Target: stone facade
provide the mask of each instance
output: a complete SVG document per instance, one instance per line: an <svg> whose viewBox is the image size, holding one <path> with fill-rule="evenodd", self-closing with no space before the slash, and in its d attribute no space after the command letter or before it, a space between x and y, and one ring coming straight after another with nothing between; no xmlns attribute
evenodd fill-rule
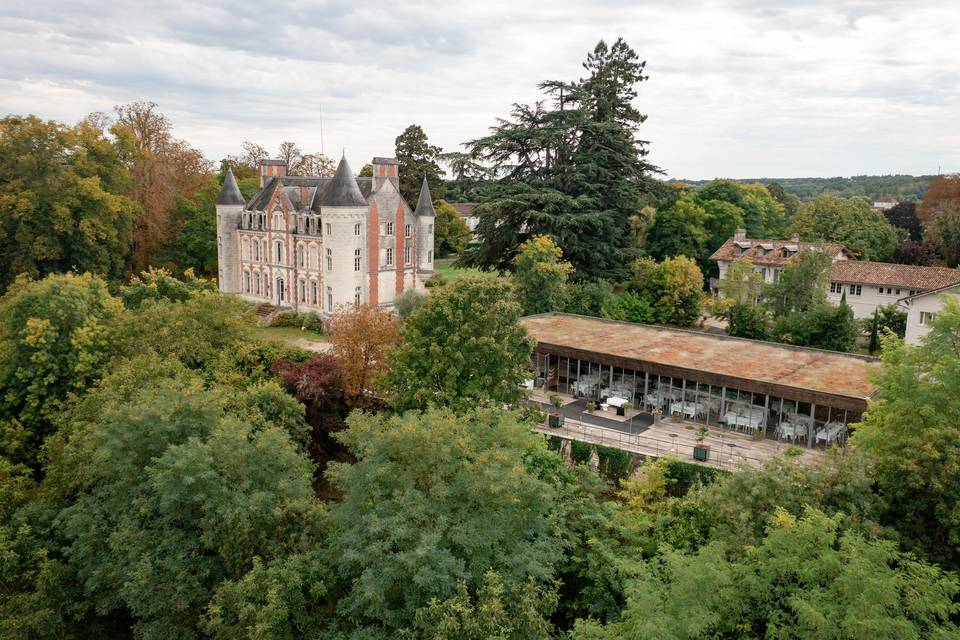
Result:
<svg viewBox="0 0 960 640"><path fill-rule="evenodd" d="M398 161L388 158L373 158L374 178L356 178L343 158L333 178L287 176L283 162L268 159L260 168L261 189L245 203L230 169L217 202L219 275L220 291L237 294L244 299L328 315L342 305L369 303L391 308L396 297L411 288L422 288L433 270L433 207L425 182L416 211L410 208L398 191Z"/></svg>

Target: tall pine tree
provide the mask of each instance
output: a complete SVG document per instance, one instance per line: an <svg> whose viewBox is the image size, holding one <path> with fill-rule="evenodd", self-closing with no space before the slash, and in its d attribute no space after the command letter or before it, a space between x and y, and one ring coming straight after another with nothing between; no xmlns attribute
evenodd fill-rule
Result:
<svg viewBox="0 0 960 640"><path fill-rule="evenodd" d="M487 200L477 209L479 246L463 258L465 263L484 268L508 269L519 245L535 235L547 235L553 238L576 269L575 279L625 278L630 261L636 257L629 220L649 201L657 185L650 175L659 170L646 160L648 142L637 139L637 130L646 118L632 104L637 95L636 86L647 78L644 73L645 62L620 38L611 47L600 41L583 65L589 75L574 82L547 81L539 86L548 98L532 105L514 105L511 119L500 120L488 136L467 143L473 157L490 165L500 177Z"/></svg>

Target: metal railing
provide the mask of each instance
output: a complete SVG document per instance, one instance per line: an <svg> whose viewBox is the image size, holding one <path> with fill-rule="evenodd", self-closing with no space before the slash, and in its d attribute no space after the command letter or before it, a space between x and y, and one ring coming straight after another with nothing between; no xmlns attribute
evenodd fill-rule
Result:
<svg viewBox="0 0 960 640"><path fill-rule="evenodd" d="M544 423L536 427L535 431L560 438L616 448L643 456L660 457L672 457L683 461L726 470L734 470L744 468L758 469L771 457L752 455L744 449L742 444L722 441L718 443L713 439L705 445L710 447L709 459L705 461L695 460L694 455L694 446L677 438L663 438L646 432L631 433L611 428L588 424L566 416L563 426L553 428Z"/></svg>

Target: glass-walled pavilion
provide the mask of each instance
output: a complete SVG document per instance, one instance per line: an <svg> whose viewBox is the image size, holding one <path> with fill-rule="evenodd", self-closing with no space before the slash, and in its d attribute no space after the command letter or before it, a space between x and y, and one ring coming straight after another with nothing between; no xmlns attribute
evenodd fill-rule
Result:
<svg viewBox="0 0 960 640"><path fill-rule="evenodd" d="M846 444L850 424L859 422L873 389L866 376L877 363L871 358L701 333L559 314L546 314L523 319L531 336L537 340L533 361L537 387L549 393L558 393L606 404L610 399L629 402L636 408L717 428L810 447Z"/></svg>

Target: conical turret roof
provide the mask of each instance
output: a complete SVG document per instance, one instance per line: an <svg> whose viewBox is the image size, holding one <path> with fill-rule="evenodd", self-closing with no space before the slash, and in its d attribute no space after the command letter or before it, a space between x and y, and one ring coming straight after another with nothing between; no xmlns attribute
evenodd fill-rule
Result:
<svg viewBox="0 0 960 640"><path fill-rule="evenodd" d="M334 177L323 191L322 196L315 201L315 205L334 207L341 206L367 206L367 203L361 192L357 182L344 155L341 159Z"/></svg>
<svg viewBox="0 0 960 640"><path fill-rule="evenodd" d="M234 175L230 166L228 165L226 174L221 191L216 201L217 205L244 205L245 203Z"/></svg>
<svg viewBox="0 0 960 640"><path fill-rule="evenodd" d="M424 177L421 189L414 214L417 216L435 217L435 210L433 205L428 183L427 178Z"/></svg>

